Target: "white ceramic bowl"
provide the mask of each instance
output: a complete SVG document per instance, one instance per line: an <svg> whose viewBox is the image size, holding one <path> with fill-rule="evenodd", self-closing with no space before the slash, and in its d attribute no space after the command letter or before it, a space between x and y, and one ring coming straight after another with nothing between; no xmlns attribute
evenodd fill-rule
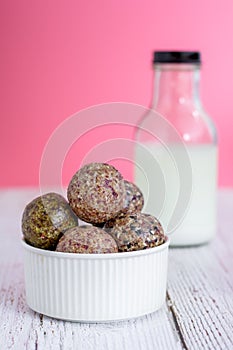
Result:
<svg viewBox="0 0 233 350"><path fill-rule="evenodd" d="M169 241L167 237L166 243L154 248L132 252L105 254L78 254L49 251L35 248L22 241L24 252L24 260L26 299L30 308L45 315L66 320L88 322L102 322L127 319L141 316L153 312L161 307L165 300L167 277L167 266Z"/></svg>

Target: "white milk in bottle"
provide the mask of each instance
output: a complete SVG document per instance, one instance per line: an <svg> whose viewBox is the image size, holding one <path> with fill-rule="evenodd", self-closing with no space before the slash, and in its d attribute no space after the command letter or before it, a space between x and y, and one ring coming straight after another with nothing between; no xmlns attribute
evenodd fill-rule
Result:
<svg viewBox="0 0 233 350"><path fill-rule="evenodd" d="M152 107L139 123L136 135L137 144L135 150L135 182L143 192L145 196L145 204L144 211L158 217L163 225L166 233L171 237L171 245L181 246L186 245L197 245L210 241L216 234L216 197L217 175L217 145L215 128L212 122L203 109L199 96L200 52L154 52L155 83Z"/></svg>

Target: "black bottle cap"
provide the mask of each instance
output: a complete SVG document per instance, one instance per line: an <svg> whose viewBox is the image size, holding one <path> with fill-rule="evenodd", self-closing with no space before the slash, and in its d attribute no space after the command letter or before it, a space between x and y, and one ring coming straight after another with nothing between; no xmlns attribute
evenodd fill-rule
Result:
<svg viewBox="0 0 233 350"><path fill-rule="evenodd" d="M190 51L155 51L153 57L153 63L181 63L200 64L201 62L201 56L200 52L194 51L196 52Z"/></svg>

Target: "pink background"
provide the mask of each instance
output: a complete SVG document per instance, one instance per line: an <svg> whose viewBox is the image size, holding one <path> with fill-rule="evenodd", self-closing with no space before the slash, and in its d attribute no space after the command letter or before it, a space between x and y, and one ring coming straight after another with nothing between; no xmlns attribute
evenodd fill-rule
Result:
<svg viewBox="0 0 233 350"><path fill-rule="evenodd" d="M233 145L232 129L233 125L233 0L197 0L193 1L181 0L146 0L142 1L124 0L112 1L42 0L38 1L26 0L2 0L0 5L1 47L1 123L0 127L1 159L0 185L4 187L15 186L33 186L39 184L39 168L42 151L53 130L67 117L83 108L104 102L121 101L130 102L148 106L151 98L152 80L151 58L153 49L201 50L203 58L202 81L201 88L203 103L215 122L219 133L220 156L219 186L233 186L233 163L232 159ZM71 165L66 172L71 175L73 170Z"/></svg>

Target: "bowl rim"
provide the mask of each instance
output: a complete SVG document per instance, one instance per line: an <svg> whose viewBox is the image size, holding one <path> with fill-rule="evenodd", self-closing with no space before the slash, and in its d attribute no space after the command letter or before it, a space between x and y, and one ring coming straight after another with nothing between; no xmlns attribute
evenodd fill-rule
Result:
<svg viewBox="0 0 233 350"><path fill-rule="evenodd" d="M75 260L84 259L93 259L97 260L110 259L116 259L128 258L145 255L154 254L158 252L160 252L168 248L169 244L170 244L170 240L168 236L165 236L165 243L162 244L156 247L140 250L128 252L106 253L98 253L94 254L82 253L72 253L52 251L34 247L25 242L24 238L21 239L21 243L25 250L29 251L35 254L49 257L71 259L77 259Z"/></svg>

